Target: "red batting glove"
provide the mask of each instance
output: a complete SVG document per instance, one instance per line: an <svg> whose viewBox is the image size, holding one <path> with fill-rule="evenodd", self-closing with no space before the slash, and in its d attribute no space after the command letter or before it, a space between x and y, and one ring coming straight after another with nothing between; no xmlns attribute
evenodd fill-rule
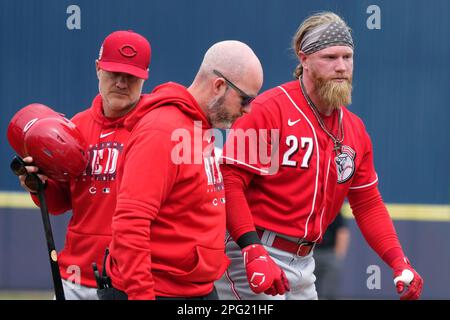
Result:
<svg viewBox="0 0 450 320"><path fill-rule="evenodd" d="M271 258L263 246L258 244L253 244L242 249L242 252L246 269L247 277L251 290L258 294L263 292L269 295L274 296L278 294L283 295L285 292L290 290L288 281L284 272Z"/></svg>
<svg viewBox="0 0 450 320"><path fill-rule="evenodd" d="M400 297L401 300L415 300L419 299L422 291L423 285L423 280L419 274L412 268L407 258L405 257L396 260L393 264L394 278L394 283L396 287L398 294L402 294Z"/></svg>

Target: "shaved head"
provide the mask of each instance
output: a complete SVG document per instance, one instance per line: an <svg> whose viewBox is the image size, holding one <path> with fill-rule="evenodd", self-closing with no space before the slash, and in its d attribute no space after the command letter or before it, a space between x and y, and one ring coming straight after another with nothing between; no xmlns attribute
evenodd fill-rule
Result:
<svg viewBox="0 0 450 320"><path fill-rule="evenodd" d="M197 75L188 90L196 100L204 112L210 124L215 128L229 128L235 120L244 114L250 112L250 103L245 103L248 99L256 96L261 88L263 80L263 70L260 62L257 56L249 46L239 41L231 40L216 43L208 49L205 54Z"/></svg>
<svg viewBox="0 0 450 320"><path fill-rule="evenodd" d="M208 49L204 56L203 60L198 72L197 77L207 77L211 76L214 69L226 74L229 79L237 81L246 76L249 71L253 73L260 73L262 77L262 67L259 60L251 48L247 45L239 41L231 40L219 42Z"/></svg>

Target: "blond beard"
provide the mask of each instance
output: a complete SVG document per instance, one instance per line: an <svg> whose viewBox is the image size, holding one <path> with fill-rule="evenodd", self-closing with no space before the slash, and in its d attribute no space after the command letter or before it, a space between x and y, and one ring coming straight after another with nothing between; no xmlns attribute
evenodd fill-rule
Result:
<svg viewBox="0 0 450 320"><path fill-rule="evenodd" d="M313 75L313 79L314 85L321 100L327 105L334 109L344 105L344 106L348 106L352 101L351 92L352 94L352 79L351 77L343 82L336 82L332 80L326 80L323 78Z"/></svg>

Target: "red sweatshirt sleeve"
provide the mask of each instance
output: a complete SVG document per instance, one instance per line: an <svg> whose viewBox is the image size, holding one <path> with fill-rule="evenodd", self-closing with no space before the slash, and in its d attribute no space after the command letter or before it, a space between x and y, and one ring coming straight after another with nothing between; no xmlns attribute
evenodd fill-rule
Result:
<svg viewBox="0 0 450 320"><path fill-rule="evenodd" d="M46 183L45 196L49 213L54 215L58 215L63 213L72 209L72 206L70 192L70 187L69 183L58 182L50 179ZM37 194L30 194L33 201L40 208L40 203Z"/></svg>
<svg viewBox="0 0 450 320"><path fill-rule="evenodd" d="M221 165L221 171L223 176L225 189L227 222L227 229L231 236L236 241L245 233L255 230L252 214L248 205L245 195L245 191L253 176L253 173L240 169L232 165Z"/></svg>
<svg viewBox="0 0 450 320"><path fill-rule="evenodd" d="M391 268L395 260L404 256L395 228L377 187L370 187L351 191L347 196L357 223L363 235L370 246Z"/></svg>
<svg viewBox="0 0 450 320"><path fill-rule="evenodd" d="M124 290L130 299L155 299L154 282L151 270L151 237L150 230L151 224L157 215L161 205L169 194L177 175L177 167L171 160L171 153L173 145L170 139L170 133L152 129L147 127L141 127L132 134L124 154L123 173L120 183L116 209L113 217L112 228L111 256L114 260L120 273Z"/></svg>

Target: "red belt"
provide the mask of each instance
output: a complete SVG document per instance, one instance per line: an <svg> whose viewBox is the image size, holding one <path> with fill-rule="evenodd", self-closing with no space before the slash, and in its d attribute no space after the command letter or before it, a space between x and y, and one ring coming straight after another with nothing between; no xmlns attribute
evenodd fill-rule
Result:
<svg viewBox="0 0 450 320"><path fill-rule="evenodd" d="M298 242L291 241L280 236L276 235L274 239L272 244L268 245L274 248L294 254L303 257L308 255L313 249L315 245L315 242L312 242L302 239ZM263 234L264 230L263 230L257 228L256 230L259 237L261 238Z"/></svg>

